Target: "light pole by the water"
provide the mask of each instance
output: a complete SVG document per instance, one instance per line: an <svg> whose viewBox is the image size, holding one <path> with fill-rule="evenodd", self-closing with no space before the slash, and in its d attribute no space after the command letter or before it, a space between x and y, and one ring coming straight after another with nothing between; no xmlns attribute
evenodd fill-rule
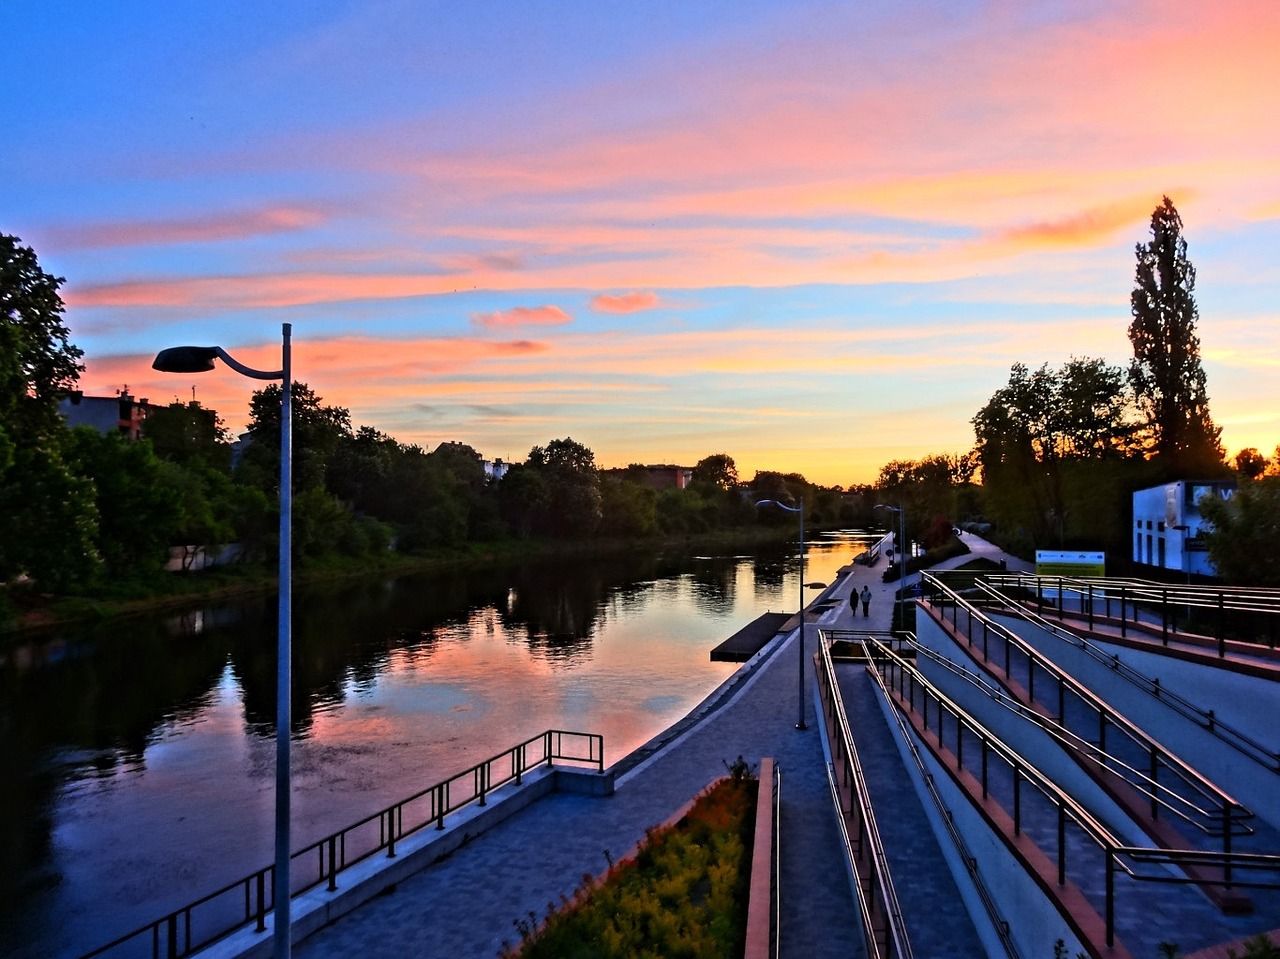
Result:
<svg viewBox="0 0 1280 959"><path fill-rule="evenodd" d="M774 505L788 512L799 513L799 583L798 587L799 601L798 611L799 619L799 634L798 643L799 651L798 674L798 720L796 724L796 730L808 729L804 717L804 655L805 628L804 613L805 604L804 587L805 546L804 537L804 502L801 496L799 507L793 507L772 499L757 501L756 506Z"/></svg>
<svg viewBox="0 0 1280 959"><path fill-rule="evenodd" d="M291 777L290 758L291 698L291 534L292 466L291 323L282 324L282 368L277 371L261 371L241 364L222 348L185 346L162 350L154 359L153 368L161 372L180 373L208 372L215 368L214 359L220 359L239 374L255 379L281 381L281 406L279 566L275 836L275 861L273 890L274 952L276 959L288 959L291 953L290 876Z"/></svg>
<svg viewBox="0 0 1280 959"><path fill-rule="evenodd" d="M905 509L884 504L877 504L874 508L878 510L887 510L898 514L899 522L899 534L898 551L900 562L900 575L898 599L895 603L895 609L899 608L898 604L902 599L902 591L906 587L907 565L907 548L905 530ZM901 626L904 620L903 616L899 621Z"/></svg>

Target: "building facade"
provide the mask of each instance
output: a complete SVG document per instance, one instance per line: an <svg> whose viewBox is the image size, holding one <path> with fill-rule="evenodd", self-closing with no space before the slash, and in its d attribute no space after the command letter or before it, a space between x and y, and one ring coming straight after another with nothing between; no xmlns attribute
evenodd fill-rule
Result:
<svg viewBox="0 0 1280 959"><path fill-rule="evenodd" d="M1216 572L1209 558L1202 533L1205 524L1200 515L1199 503L1207 496L1230 498L1236 488L1235 480L1182 480L1134 492L1132 497L1134 526L1132 560L1137 563L1196 576L1214 576Z"/></svg>

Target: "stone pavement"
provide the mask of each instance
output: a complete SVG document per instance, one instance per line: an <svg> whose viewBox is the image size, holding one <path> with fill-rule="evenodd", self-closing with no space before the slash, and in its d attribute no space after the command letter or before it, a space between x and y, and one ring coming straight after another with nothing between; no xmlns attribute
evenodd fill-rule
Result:
<svg viewBox="0 0 1280 959"><path fill-rule="evenodd" d="M294 946L297 959L416 957L420 959L494 959L505 943L518 941L516 922L544 916L549 906L572 894L586 875L598 875L642 840L646 829L661 823L717 777L740 755L755 765L764 756L774 757L780 769L781 904L779 922L782 959L864 956L860 925L840 842L813 699L812 653L816 642L815 625L888 631L896 582L883 583L884 559L874 567L849 566L812 605L831 607L808 617L803 656L794 630L772 642L719 691L720 701L695 711L699 718L682 723L614 768L620 770L615 794L607 799L556 793L474 838L446 858ZM850 614L848 595L866 584L873 594L868 616ZM975 554L999 553L982 540L965 535ZM807 731L795 729L802 703ZM966 556L946 564L958 565L973 557Z"/></svg>

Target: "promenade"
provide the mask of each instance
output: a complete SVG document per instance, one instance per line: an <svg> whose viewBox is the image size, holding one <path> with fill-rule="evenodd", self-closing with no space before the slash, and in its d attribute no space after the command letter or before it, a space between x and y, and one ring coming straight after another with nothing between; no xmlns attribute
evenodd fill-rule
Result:
<svg viewBox="0 0 1280 959"><path fill-rule="evenodd" d="M493 959L505 945L520 939L515 921L545 916L548 905L572 894L586 875L598 875L642 840L647 828L660 824L724 771L740 755L755 766L762 757L773 757L781 770L780 955L786 959L864 956L861 932L827 780L826 762L814 707L811 655L817 640L816 624L828 628L888 631L897 581L883 583L884 559L874 567L850 566L812 605L826 610L809 616L803 658L794 621L686 719L613 767L619 772L614 795L603 798L555 793L478 835L447 857L297 944L293 952L301 959L418 957L424 959ZM1026 569L977 537L964 536L974 553L943 564L954 567L981 555ZM851 610L849 596L866 586L872 594L867 615ZM808 729L795 729L801 707ZM803 694L797 676L803 661Z"/></svg>

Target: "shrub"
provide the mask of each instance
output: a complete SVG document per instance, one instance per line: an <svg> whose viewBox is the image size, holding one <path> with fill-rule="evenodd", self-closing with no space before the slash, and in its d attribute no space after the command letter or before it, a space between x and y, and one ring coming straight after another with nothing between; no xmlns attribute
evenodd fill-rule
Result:
<svg viewBox="0 0 1280 959"><path fill-rule="evenodd" d="M601 882L586 876L575 897L550 910L540 927L533 916L515 923L523 941L501 954L509 959L610 959L645 955L695 959L740 956L744 945L747 895L757 782L741 777L722 780L698 797L689 813L668 829L650 830L634 859L613 863Z"/></svg>

